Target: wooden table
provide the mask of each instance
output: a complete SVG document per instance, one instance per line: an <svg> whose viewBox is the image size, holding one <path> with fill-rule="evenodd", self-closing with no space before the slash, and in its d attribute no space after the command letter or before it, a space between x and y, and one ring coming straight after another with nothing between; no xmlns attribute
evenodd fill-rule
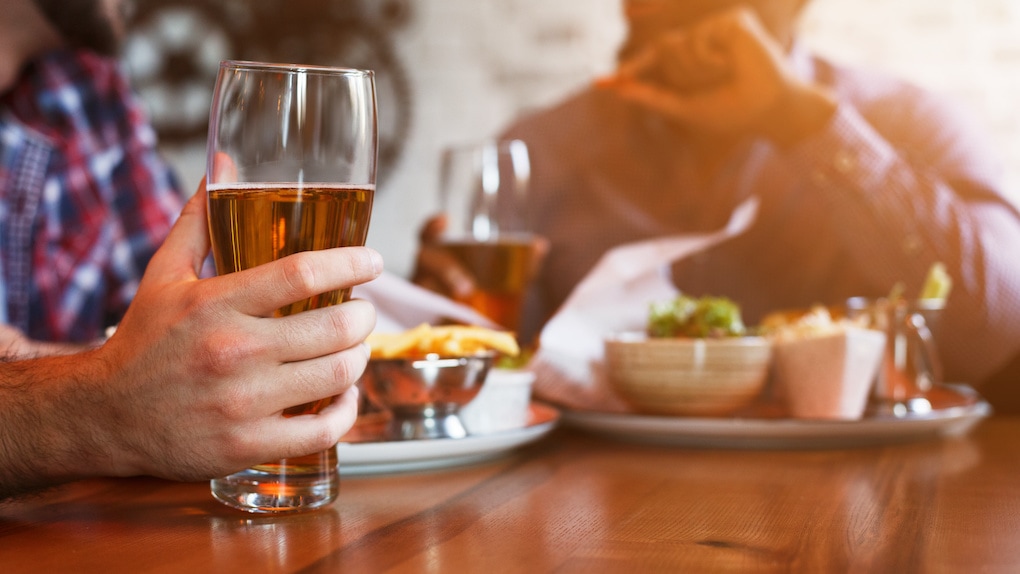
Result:
<svg viewBox="0 0 1020 574"><path fill-rule="evenodd" d="M822 451L748 451L684 449L617 442L563 429L530 446L495 461L460 468L409 474L344 479L340 500L327 510L295 516L259 517L233 511L212 500L206 484L181 484L146 478L86 481L60 488L34 498L0 506L0 572L34 572L500 572L1015 572L1020 571L1020 418L990 418L961 438L877 447Z"/></svg>

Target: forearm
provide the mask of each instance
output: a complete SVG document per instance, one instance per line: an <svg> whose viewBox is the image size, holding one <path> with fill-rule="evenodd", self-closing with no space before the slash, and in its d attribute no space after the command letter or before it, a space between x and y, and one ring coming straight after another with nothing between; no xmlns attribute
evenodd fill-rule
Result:
<svg viewBox="0 0 1020 574"><path fill-rule="evenodd" d="M85 421L90 420L94 401L82 400L89 392L86 387L93 373L92 360L85 354L0 363L0 400L5 405L0 411L0 499L97 474L107 462L100 449L95 448L96 433L86 427Z"/></svg>

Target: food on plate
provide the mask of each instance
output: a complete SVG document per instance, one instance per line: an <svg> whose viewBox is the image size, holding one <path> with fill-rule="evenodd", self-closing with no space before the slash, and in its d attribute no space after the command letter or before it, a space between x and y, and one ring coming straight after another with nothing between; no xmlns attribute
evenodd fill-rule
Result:
<svg viewBox="0 0 1020 574"><path fill-rule="evenodd" d="M464 357L487 351L495 351L506 356L516 356L521 352L513 333L476 326L452 325L434 326L424 323L411 329L397 333L385 333L373 332L366 340L371 348L373 359L405 358L417 358L435 354L445 357Z"/></svg>
<svg viewBox="0 0 1020 574"><path fill-rule="evenodd" d="M879 367L885 345L884 332L868 328L867 316L852 319L833 315L827 307L816 305L805 312L775 312L762 320L762 333L773 341L772 372L775 393L785 404L790 415L795 418L814 419L859 419L863 415L868 395Z"/></svg>
<svg viewBox="0 0 1020 574"><path fill-rule="evenodd" d="M676 337L713 338L743 336L747 332L742 320L739 306L728 298L722 297L709 297L694 298L684 295L680 295L669 301L655 302L650 305L647 327L647 334L654 338Z"/></svg>
<svg viewBox="0 0 1020 574"><path fill-rule="evenodd" d="M498 369L509 370L514 370L525 369L529 364L535 353L535 348L531 347L525 347L520 349L520 353L513 355L503 354L496 359L494 367Z"/></svg>
<svg viewBox="0 0 1020 574"><path fill-rule="evenodd" d="M943 300L947 299L952 287L952 279L948 274L944 265L940 262L936 262L929 270L919 298L924 300L937 299Z"/></svg>
<svg viewBox="0 0 1020 574"><path fill-rule="evenodd" d="M691 416L729 416L751 406L759 397L766 384L770 366L771 343L763 337L730 337L708 338L680 337L648 337L640 333L631 332L612 335L604 340L608 387L621 399L636 411L651 414Z"/></svg>
<svg viewBox="0 0 1020 574"><path fill-rule="evenodd" d="M760 327L762 334L770 337L777 341L784 341L832 335L846 331L850 327L864 328L868 325L865 317L852 319L834 316L830 309L821 305L816 305L805 311L785 311L772 313L763 318Z"/></svg>

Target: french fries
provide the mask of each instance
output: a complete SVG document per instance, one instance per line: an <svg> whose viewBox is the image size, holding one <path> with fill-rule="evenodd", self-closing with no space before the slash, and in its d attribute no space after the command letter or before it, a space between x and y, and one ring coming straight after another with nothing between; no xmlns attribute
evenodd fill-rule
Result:
<svg viewBox="0 0 1020 574"><path fill-rule="evenodd" d="M433 326L424 323L416 327L399 333L373 333L366 339L372 351L372 358L408 358L423 357L432 353L447 357L456 357L472 355L484 351L493 350L508 356L516 356L521 352L513 333L502 331L497 331L481 327L453 325L445 326Z"/></svg>

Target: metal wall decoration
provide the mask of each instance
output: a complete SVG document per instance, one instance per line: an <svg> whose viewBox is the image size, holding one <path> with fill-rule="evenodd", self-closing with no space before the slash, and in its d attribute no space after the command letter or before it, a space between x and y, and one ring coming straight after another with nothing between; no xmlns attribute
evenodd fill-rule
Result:
<svg viewBox="0 0 1020 574"><path fill-rule="evenodd" d="M136 3L124 52L126 68L135 88L147 105L161 140L172 145L204 145L211 91L220 60L237 59L365 68L376 71L379 126L379 180L383 180L398 160L411 125L412 103L409 79L394 50L392 36L413 17L410 0L150 0Z"/></svg>

